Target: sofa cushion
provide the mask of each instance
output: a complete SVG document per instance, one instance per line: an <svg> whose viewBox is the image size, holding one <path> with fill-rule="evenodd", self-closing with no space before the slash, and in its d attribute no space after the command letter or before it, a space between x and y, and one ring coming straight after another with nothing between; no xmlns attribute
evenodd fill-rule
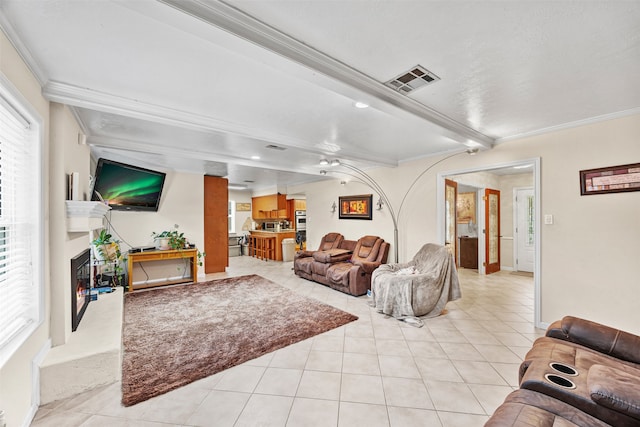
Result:
<svg viewBox="0 0 640 427"><path fill-rule="evenodd" d="M594 365L588 370L587 382L592 400L601 405L640 420L640 370L637 376L632 375L615 368L599 365Z"/></svg>
<svg viewBox="0 0 640 427"><path fill-rule="evenodd" d="M380 237L376 236L365 236L358 240L352 259L354 261L358 260L365 261L374 262L378 255L380 247L383 241Z"/></svg>
<svg viewBox="0 0 640 427"><path fill-rule="evenodd" d="M303 258L298 258L295 262L295 267L296 271L301 271L309 275L313 274L312 273L313 258L311 257L305 257Z"/></svg>
<svg viewBox="0 0 640 427"><path fill-rule="evenodd" d="M341 263L333 264L327 269L326 274L327 279L332 283L347 286L349 285L349 274L352 264L347 262L343 262Z"/></svg>

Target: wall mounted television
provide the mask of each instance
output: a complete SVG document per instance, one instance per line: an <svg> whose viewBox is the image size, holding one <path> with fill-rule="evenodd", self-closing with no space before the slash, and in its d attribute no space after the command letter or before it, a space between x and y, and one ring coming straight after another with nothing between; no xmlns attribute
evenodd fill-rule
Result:
<svg viewBox="0 0 640 427"><path fill-rule="evenodd" d="M92 200L97 201L101 198L108 203L111 208L115 210L138 211L157 211L159 206L162 191L166 174L162 172L155 171L106 159L100 158L96 166L94 187L92 193Z"/></svg>

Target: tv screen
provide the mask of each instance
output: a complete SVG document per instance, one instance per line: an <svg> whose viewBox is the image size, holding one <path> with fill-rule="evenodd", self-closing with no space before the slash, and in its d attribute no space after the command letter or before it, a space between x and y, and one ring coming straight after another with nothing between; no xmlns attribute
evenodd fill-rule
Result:
<svg viewBox="0 0 640 427"><path fill-rule="evenodd" d="M94 187L92 193L92 200L96 201L102 199L107 202L112 209L117 210L144 211L157 211L166 174L101 158L96 167Z"/></svg>

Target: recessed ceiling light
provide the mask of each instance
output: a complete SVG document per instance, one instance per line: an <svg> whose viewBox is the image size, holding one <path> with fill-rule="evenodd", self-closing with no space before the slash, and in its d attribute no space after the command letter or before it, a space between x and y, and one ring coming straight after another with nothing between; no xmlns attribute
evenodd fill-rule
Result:
<svg viewBox="0 0 640 427"><path fill-rule="evenodd" d="M260 156L254 155L250 157L252 158L250 159L255 160L260 160Z"/></svg>
<svg viewBox="0 0 640 427"><path fill-rule="evenodd" d="M362 109L370 107L369 106L369 105L363 102L357 102L354 104L356 108Z"/></svg>
<svg viewBox="0 0 640 427"><path fill-rule="evenodd" d="M331 161L330 165L333 166L338 166L340 165L340 161L337 159L335 159Z"/></svg>
<svg viewBox="0 0 640 427"><path fill-rule="evenodd" d="M329 164L328 160L324 159L321 159L319 163L319 164L324 166Z"/></svg>

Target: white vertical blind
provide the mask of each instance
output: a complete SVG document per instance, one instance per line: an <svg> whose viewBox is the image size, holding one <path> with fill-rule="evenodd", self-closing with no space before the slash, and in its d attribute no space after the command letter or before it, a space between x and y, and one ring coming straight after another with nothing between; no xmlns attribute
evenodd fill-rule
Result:
<svg viewBox="0 0 640 427"><path fill-rule="evenodd" d="M40 174L40 154L38 136L30 129L28 121L6 100L0 96L0 357L0 361L4 362L9 356L8 352L11 345L22 333L31 329L38 323L40 310L40 285L34 272L33 263L38 260L37 255L39 248L39 227L40 199L38 181Z"/></svg>

